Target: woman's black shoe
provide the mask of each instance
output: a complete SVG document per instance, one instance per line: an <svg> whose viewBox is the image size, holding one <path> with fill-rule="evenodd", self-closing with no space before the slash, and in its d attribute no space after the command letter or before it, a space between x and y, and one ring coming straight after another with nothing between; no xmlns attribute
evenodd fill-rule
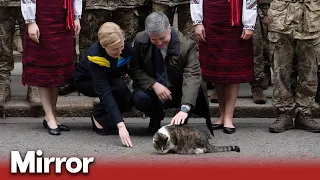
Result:
<svg viewBox="0 0 320 180"><path fill-rule="evenodd" d="M60 130L61 131L70 131L70 128L62 124L58 125L58 127Z"/></svg>
<svg viewBox="0 0 320 180"><path fill-rule="evenodd" d="M223 126L225 125L221 124L212 124L213 131L214 130L223 129Z"/></svg>
<svg viewBox="0 0 320 180"><path fill-rule="evenodd" d="M223 132L227 134L231 134L235 133L236 129L236 128L223 127Z"/></svg>
<svg viewBox="0 0 320 180"><path fill-rule="evenodd" d="M94 122L94 118L92 115L91 119L93 128L93 132L94 130L97 134L102 135L107 135L107 134L102 127L102 129L96 127L95 123Z"/></svg>
<svg viewBox="0 0 320 180"><path fill-rule="evenodd" d="M58 128L53 129L49 127L46 120L43 120L43 124L44 128L48 129L49 134L54 135L60 135L60 129Z"/></svg>

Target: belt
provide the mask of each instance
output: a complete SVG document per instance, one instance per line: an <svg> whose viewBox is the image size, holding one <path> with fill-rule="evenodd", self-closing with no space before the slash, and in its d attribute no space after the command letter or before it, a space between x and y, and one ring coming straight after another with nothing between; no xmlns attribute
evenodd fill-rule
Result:
<svg viewBox="0 0 320 180"><path fill-rule="evenodd" d="M287 2L291 2L295 3L296 2L302 3L315 2L320 0L281 0L279 1Z"/></svg>

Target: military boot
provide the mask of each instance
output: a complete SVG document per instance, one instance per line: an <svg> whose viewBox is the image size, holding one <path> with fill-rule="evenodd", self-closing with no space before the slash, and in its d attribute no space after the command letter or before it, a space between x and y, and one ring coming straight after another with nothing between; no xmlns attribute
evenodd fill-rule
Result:
<svg viewBox="0 0 320 180"><path fill-rule="evenodd" d="M262 85L263 90L269 89L268 88L271 84L271 73L266 73L263 80Z"/></svg>
<svg viewBox="0 0 320 180"><path fill-rule="evenodd" d="M295 126L298 130L299 129L305 130L310 132L319 133L320 131L320 124L316 123L312 117L311 115L305 114L299 112L296 118L295 119Z"/></svg>
<svg viewBox="0 0 320 180"><path fill-rule="evenodd" d="M0 84L0 104L2 104L10 100L11 98L11 89L9 84Z"/></svg>
<svg viewBox="0 0 320 180"><path fill-rule="evenodd" d="M290 113L283 113L279 115L279 116L274 123L272 123L269 127L269 131L272 133L278 133L282 132L286 130L292 129L294 128L293 123L292 117L288 114Z"/></svg>
<svg viewBox="0 0 320 180"><path fill-rule="evenodd" d="M255 104L265 104L266 102L266 97L263 91L262 87L252 87L251 89L253 97L253 100Z"/></svg>

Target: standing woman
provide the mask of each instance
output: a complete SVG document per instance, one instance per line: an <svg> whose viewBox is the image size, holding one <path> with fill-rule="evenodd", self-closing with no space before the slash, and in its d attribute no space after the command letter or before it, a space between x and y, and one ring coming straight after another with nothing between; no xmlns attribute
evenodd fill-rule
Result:
<svg viewBox="0 0 320 180"><path fill-rule="evenodd" d="M251 36L252 36L256 20L257 13L256 0L192 0L190 6L191 16L195 26L195 33L199 41L199 58L201 66L203 79L208 82L215 83L220 111L220 117L214 125L213 129L223 129L223 133L231 134L235 132L235 128L232 121L235 106L239 90L240 83L250 82L254 79L253 60L253 48Z"/></svg>
<svg viewBox="0 0 320 180"><path fill-rule="evenodd" d="M56 115L56 106L59 87L66 85L72 76L74 69L73 53L74 43L73 39L80 31L80 24L79 19L82 12L82 0L21 0L21 10L27 26L25 34L24 49L22 61L23 65L22 83L25 85L38 87L41 101L45 114L45 118L43 122L44 127L48 130L50 135L60 135L60 131L67 131L70 129L58 121Z"/></svg>

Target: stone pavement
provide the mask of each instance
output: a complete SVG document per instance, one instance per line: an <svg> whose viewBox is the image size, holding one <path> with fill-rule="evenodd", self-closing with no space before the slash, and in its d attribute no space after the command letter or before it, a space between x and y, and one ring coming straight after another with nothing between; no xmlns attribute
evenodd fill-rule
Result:
<svg viewBox="0 0 320 180"><path fill-rule="evenodd" d="M161 155L156 153L152 144L152 136L146 133L148 125L148 119L136 118L125 118L126 124L132 140L134 147L130 148L123 147L116 130L110 136L101 136L92 131L92 125L89 118L83 117L62 117L61 121L72 129L68 132L61 132L61 136L55 136L49 135L47 130L43 128L42 123L43 118L30 118L10 117L0 121L0 161L8 161L10 157L10 151L17 150L23 154L27 151L32 150L42 150L46 157L95 157L97 163L105 161L110 162L147 162L151 163L164 162L176 162L192 164L203 163L211 163L220 165L225 162L230 164L239 162L246 163L264 164L268 161L276 160L278 163L285 162L298 161L300 165L305 162L319 162L320 158L320 153L319 149L320 143L319 133L312 133L301 130L289 130L282 133L274 134L268 132L268 124L273 122L274 118L235 118L234 122L237 129L236 133L232 134L225 134L220 130L214 131L214 137L208 141L217 146L232 145L236 145L240 147L241 153L234 152L214 153L188 156L175 154ZM203 119L191 118L189 124L202 131L207 131L205 124ZM165 118L161 125L165 125L170 122L170 118ZM319 123L319 118L315 120Z"/></svg>
<svg viewBox="0 0 320 180"><path fill-rule="evenodd" d="M24 87L21 83L22 64L21 63L21 54L17 52L14 53L15 61L15 67L12 73L12 80L11 84L12 96L11 100L0 107L0 116L5 117L38 117L43 115L43 111L41 106L39 97L37 95L37 91L32 91L32 95L29 100L26 97L27 91L27 87ZM238 118L244 118L248 117L255 118L271 118L275 117L274 110L272 106L272 87L264 91L268 98L266 104L262 105L254 104L252 99L251 88L249 84L241 84L239 95L236 105L234 116ZM59 96L57 107L58 116L67 117L80 117L91 116L94 105L99 99L87 97L81 94L79 97L77 92L75 92L65 96ZM210 103L210 110L212 117L217 117L219 114L218 103ZM132 117L141 116L141 113L129 112L124 115L126 117ZM173 115L177 110L176 108L172 110L168 110L166 116L169 117ZM314 111L314 117L320 117L319 106ZM207 94L210 95L211 91Z"/></svg>

